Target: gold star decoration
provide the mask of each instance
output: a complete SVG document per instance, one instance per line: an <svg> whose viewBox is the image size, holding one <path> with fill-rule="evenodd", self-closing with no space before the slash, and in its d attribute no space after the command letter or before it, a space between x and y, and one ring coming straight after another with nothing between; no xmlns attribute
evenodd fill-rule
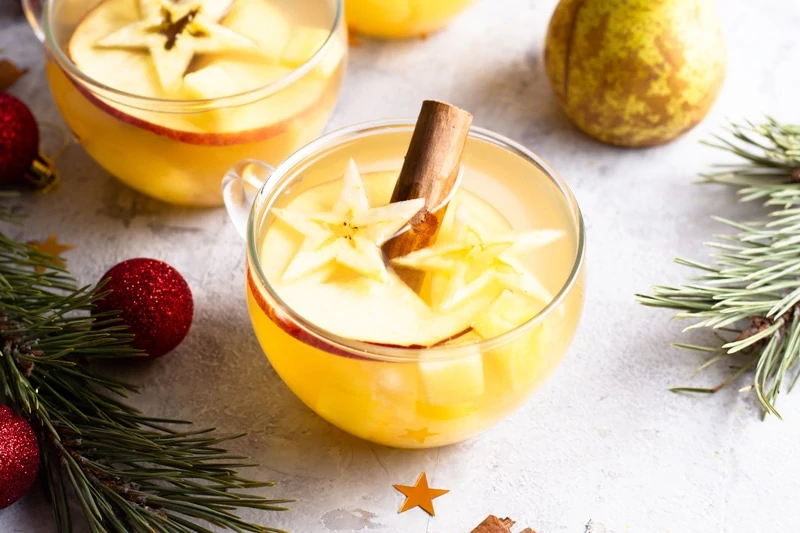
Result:
<svg viewBox="0 0 800 533"><path fill-rule="evenodd" d="M51 234L47 240L39 242L35 241L27 242L31 247L35 249L38 253L52 256L52 258L48 258L48 263L53 266L60 267L65 267L65 261L59 257L64 252L72 249L75 247L67 244L59 243L56 234ZM37 272L44 272L47 268L43 265L39 265L35 267Z"/></svg>
<svg viewBox="0 0 800 533"><path fill-rule="evenodd" d="M389 277L380 246L397 234L424 205L424 198L392 203L378 207L370 207L362 179L355 163L351 158L344 175L341 191L331 211L313 213L284 209L273 209L274 214L297 231L305 236L303 243L288 265L283 275L284 281L292 281L332 263L348 268L364 276L384 283Z"/></svg>
<svg viewBox="0 0 800 533"><path fill-rule="evenodd" d="M393 264L404 267L442 275L444 285L432 307L445 311L453 308L469 298L486 290L490 285L495 284L499 292L506 289L546 302L551 300L552 296L533 274L529 272L515 256L515 252L541 247L562 237L564 233L558 230L539 230L522 233L510 232L489 233L479 226L470 222L473 218L465 207L459 206L456 215L453 237L433 246L419 250L393 260Z"/></svg>
<svg viewBox="0 0 800 533"><path fill-rule="evenodd" d="M152 57L160 82L165 90L174 90L189 66L195 54L219 52L230 50L253 50L257 48L253 41L216 22L213 17L216 13L208 13L203 1L174 3L170 0L162 0L157 5L151 0L139 0L141 19L114 32L98 41L95 46L103 48L118 48L134 50L148 50Z"/></svg>
<svg viewBox="0 0 800 533"><path fill-rule="evenodd" d="M420 507L430 515L435 517L435 514L432 500L441 496L449 492L449 490L429 488L426 474L424 471L418 479L414 486L394 485L392 486L407 497L398 513L402 513L414 507Z"/></svg>
<svg viewBox="0 0 800 533"><path fill-rule="evenodd" d="M400 437L414 440L423 445L427 439L434 436L439 435L438 433L429 432L428 428L426 427L417 430L407 429L405 434Z"/></svg>

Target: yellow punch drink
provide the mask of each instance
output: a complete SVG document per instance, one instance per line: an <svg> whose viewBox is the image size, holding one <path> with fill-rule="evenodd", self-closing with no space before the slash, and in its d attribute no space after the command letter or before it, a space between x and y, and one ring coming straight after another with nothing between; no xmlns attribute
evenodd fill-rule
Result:
<svg viewBox="0 0 800 533"><path fill-rule="evenodd" d="M577 326L582 307L584 242L581 215L570 192L548 167L523 147L474 127L467 138L457 189L451 194L435 243L391 260L381 251L386 242L403 234L423 200L391 201L412 131L413 124L385 123L333 132L295 154L274 172L256 199L248 230L247 294L250 314L258 339L279 376L306 405L334 425L364 439L395 447L433 447L465 440L490 427L523 403L543 382L564 356ZM420 282L409 285L409 272Z"/></svg>
<svg viewBox="0 0 800 533"><path fill-rule="evenodd" d="M220 205L219 177L238 160L254 156L275 164L316 137L323 128L335 105L346 61L346 30L342 23L341 5L334 0L107 0L97 1L54 2L45 17L48 35L47 72L53 95L68 125L91 156L110 173L137 190L167 202L194 205Z"/></svg>

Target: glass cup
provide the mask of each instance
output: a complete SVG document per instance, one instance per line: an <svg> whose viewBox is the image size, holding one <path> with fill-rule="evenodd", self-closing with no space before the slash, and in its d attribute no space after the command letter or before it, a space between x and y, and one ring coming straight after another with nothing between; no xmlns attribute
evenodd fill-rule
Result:
<svg viewBox="0 0 800 533"><path fill-rule="evenodd" d="M565 233L561 248L548 254L548 261L541 261L540 281L553 288L553 299L534 317L496 338L467 344L446 344L430 348L391 347L339 337L296 314L280 297L265 273L270 260L270 250L261 244L275 219L272 209L282 207L303 192L339 179L351 157L363 174L366 190L375 190L369 180L397 177L414 127L414 121L382 121L349 127L327 134L299 150L274 169L259 160L241 161L223 179L223 194L231 219L247 243L246 287L248 307L255 333L271 364L289 388L312 410L344 431L375 443L402 448L427 448L455 443L477 435L508 415L527 400L556 367L569 347L580 317L584 296L584 261L585 235L581 211L566 184L546 163L525 148L494 133L478 128L471 129L464 155L460 190L493 203L497 210L486 216L506 218L512 226L535 215L537 225L560 228ZM391 193L391 182L379 203L386 203Z"/></svg>
<svg viewBox="0 0 800 533"><path fill-rule="evenodd" d="M142 97L100 83L81 70L69 57L69 40L86 16L100 4L111 0L22 0L26 13L38 37L45 43L47 76L54 99L70 129L89 154L111 174L140 192L169 203L199 206L221 205L219 177L241 158L254 155L274 165L318 136L327 122L336 104L347 60L347 39L342 0L313 0L294 15L304 21L309 17L323 43L311 57L274 81L231 96L199 99L166 99ZM284 0L265 0L285 7L294 5Z"/></svg>
<svg viewBox="0 0 800 533"><path fill-rule="evenodd" d="M384 38L406 38L423 36L441 29L471 4L474 0L346 0L346 19L350 28L365 35Z"/></svg>

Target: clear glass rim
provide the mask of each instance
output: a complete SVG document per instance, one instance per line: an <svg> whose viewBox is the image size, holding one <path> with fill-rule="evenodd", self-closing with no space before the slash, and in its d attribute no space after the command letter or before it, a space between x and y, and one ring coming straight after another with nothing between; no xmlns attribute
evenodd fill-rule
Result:
<svg viewBox="0 0 800 533"><path fill-rule="evenodd" d="M51 24L51 12L57 0L47 0L42 17L45 42L53 53L60 67L64 69L70 77L88 87L94 92L102 92L104 96L120 103L145 110L156 110L164 112L196 111L203 108L230 105L239 100L260 99L275 93L297 81L315 67L331 44L344 21L344 0L333 0L336 4L336 12L325 42L307 61L285 76L258 88L226 96L208 99L166 99L142 96L110 87L83 73L69 57L56 41Z"/></svg>
<svg viewBox="0 0 800 533"><path fill-rule="evenodd" d="M412 119L387 119L356 124L332 131L311 142L283 161L269 177L259 191L249 216L246 235L248 257L254 266L258 280L288 319L307 333L337 349L364 359L407 362L417 360L423 352L426 360L456 359L474 355L477 349L487 351L512 340L533 328L542 321L562 303L579 279L585 262L586 235L583 216L577 201L565 181L542 158L515 141L486 129L472 126L468 137L493 144L514 153L540 169L551 182L556 185L575 220L577 235L576 252L571 272L553 299L531 319L513 329L494 338L464 345L452 345L421 348L381 345L345 338L318 327L293 311L272 288L262 270L256 245L256 213L263 211L267 214L272 203L285 185L277 186L290 171L323 149L333 147L352 139L367 134L378 134L392 131L413 130L416 121Z"/></svg>

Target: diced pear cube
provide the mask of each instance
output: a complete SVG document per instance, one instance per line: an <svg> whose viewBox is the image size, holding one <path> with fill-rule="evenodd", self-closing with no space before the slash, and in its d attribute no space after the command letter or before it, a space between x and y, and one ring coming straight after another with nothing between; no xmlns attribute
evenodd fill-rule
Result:
<svg viewBox="0 0 800 533"><path fill-rule="evenodd" d="M443 406L467 402L483 395L484 391L484 378L482 357L478 351L473 354L451 360L432 361L423 361L419 363L420 377L425 400L432 405Z"/></svg>
<svg viewBox="0 0 800 533"><path fill-rule="evenodd" d="M324 29L307 27L296 27L281 57L281 64L293 68L297 68L301 66L314 56L325 43L329 35L329 31ZM336 70L341 62L346 51L341 40L333 36L315 70L323 77L327 78Z"/></svg>

